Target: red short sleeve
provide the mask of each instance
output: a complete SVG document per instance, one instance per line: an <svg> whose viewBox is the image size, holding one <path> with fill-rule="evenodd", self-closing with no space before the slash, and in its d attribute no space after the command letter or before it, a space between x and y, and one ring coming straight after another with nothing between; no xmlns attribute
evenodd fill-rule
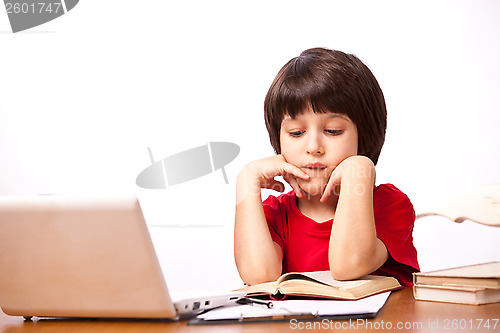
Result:
<svg viewBox="0 0 500 333"><path fill-rule="evenodd" d="M389 254L389 258L374 274L395 276L404 286L412 286L412 273L418 271L419 267L417 259L417 253L413 243L412 235L415 218L415 212L409 198L392 184L383 184L375 188L374 193L374 214L376 225L377 236L385 245Z"/></svg>
<svg viewBox="0 0 500 333"><path fill-rule="evenodd" d="M286 214L285 210L281 203L279 199L271 195L263 202L263 207L268 226L271 236L272 240L278 244L284 250L284 240L281 236L285 234L283 229L284 229L283 223L287 219L282 215Z"/></svg>

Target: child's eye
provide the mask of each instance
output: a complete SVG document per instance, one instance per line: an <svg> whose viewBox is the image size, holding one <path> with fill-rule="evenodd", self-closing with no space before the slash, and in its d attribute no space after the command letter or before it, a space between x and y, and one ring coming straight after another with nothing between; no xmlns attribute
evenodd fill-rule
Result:
<svg viewBox="0 0 500 333"><path fill-rule="evenodd" d="M338 130L328 129L324 131L331 135L338 135L342 133L342 130Z"/></svg>
<svg viewBox="0 0 500 333"><path fill-rule="evenodd" d="M293 132L289 132L289 135L293 137L299 137L306 131L291 131Z"/></svg>

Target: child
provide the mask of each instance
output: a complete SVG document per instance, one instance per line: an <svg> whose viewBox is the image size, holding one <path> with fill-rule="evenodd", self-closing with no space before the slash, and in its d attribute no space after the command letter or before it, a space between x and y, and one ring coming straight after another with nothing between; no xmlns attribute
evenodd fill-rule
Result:
<svg viewBox="0 0 500 333"><path fill-rule="evenodd" d="M406 195L390 184L375 186L375 168L385 137L387 115L383 94L373 74L356 56L322 48L314 48L289 61L276 76L265 98L265 120L271 143L277 155L252 162L245 166L238 175L236 192L235 241L235 261L241 277L248 285L276 280L281 274L292 271L310 271L329 270L334 278L340 280L356 279L368 274L388 275L396 277L403 286L412 286L412 273L419 270L416 253L411 239L415 214L411 203ZM262 203L261 187L284 192L284 184L273 178L280 175L294 190L276 197L271 195Z"/></svg>

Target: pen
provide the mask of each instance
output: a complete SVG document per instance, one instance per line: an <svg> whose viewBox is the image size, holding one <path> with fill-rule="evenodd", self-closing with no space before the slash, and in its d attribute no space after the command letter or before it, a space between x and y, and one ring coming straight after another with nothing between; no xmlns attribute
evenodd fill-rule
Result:
<svg viewBox="0 0 500 333"><path fill-rule="evenodd" d="M236 303L243 305L247 304L250 305L261 305L265 306L270 309L273 308L273 303L269 301L270 302L255 300L248 298L240 298Z"/></svg>

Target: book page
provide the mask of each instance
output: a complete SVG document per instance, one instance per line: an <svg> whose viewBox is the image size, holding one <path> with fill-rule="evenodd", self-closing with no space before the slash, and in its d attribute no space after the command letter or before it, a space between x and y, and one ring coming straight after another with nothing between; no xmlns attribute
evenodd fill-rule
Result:
<svg viewBox="0 0 500 333"><path fill-rule="evenodd" d="M276 286L276 282L266 282L268 283L263 283L247 286L244 287L236 290L237 291L242 291L248 293L246 294L255 293L266 293L271 294L275 293L277 288Z"/></svg>
<svg viewBox="0 0 500 333"><path fill-rule="evenodd" d="M363 280L363 278L355 280L349 281L339 281L334 279L331 275L330 271L316 271L314 272L292 273L288 273L283 276L279 281L280 282L293 279L297 276L302 277L306 277L321 283L335 287L340 287L349 288L361 285L369 282L369 280Z"/></svg>

